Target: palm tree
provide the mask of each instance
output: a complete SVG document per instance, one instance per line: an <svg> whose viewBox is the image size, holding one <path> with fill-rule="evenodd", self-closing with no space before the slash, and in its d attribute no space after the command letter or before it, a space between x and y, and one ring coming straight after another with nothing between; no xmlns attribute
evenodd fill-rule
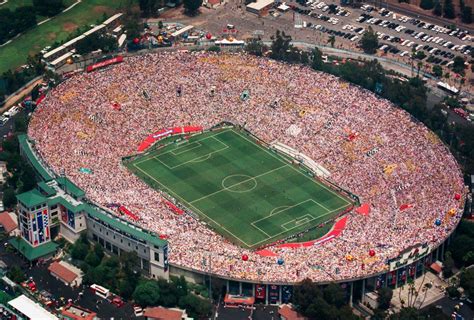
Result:
<svg viewBox="0 0 474 320"><path fill-rule="evenodd" d="M423 65L422 61L419 61L417 64L417 78L418 76L419 78L420 70Z"/></svg>
<svg viewBox="0 0 474 320"><path fill-rule="evenodd" d="M334 49L335 37L334 35L330 35L328 39L327 43L330 43L331 47L333 47Z"/></svg>

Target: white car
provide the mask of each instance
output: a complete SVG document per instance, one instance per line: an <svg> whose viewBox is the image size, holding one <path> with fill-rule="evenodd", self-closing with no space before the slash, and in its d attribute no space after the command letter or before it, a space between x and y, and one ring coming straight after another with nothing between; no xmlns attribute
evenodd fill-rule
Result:
<svg viewBox="0 0 474 320"><path fill-rule="evenodd" d="M8 118L2 116L1 118L0 116L0 126L4 126L8 121Z"/></svg>
<svg viewBox="0 0 474 320"><path fill-rule="evenodd" d="M445 39L441 38L439 39L434 43L440 44L438 43L445 41L443 40Z"/></svg>
<svg viewBox="0 0 474 320"><path fill-rule="evenodd" d="M359 37L356 35L354 36L349 40L353 41L357 40Z"/></svg>
<svg viewBox="0 0 474 320"><path fill-rule="evenodd" d="M10 116L12 117L14 116L20 111L18 106L13 106L9 111Z"/></svg>
<svg viewBox="0 0 474 320"><path fill-rule="evenodd" d="M404 40L401 44L401 46L405 46L409 41L410 40Z"/></svg>
<svg viewBox="0 0 474 320"><path fill-rule="evenodd" d="M385 35L384 33L381 33L378 35L378 39L382 39Z"/></svg>
<svg viewBox="0 0 474 320"><path fill-rule="evenodd" d="M400 53L400 56L404 57L404 56L408 55L408 51L402 51L404 52Z"/></svg>
<svg viewBox="0 0 474 320"><path fill-rule="evenodd" d="M447 47L451 44L453 44L449 41L445 43L444 42L443 47Z"/></svg>

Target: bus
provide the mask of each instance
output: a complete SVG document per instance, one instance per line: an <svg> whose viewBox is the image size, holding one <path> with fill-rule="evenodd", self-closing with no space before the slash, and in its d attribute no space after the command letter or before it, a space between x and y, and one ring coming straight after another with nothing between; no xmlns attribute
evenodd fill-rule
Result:
<svg viewBox="0 0 474 320"><path fill-rule="evenodd" d="M91 290L98 296L104 299L106 299L111 295L110 290L96 284L92 284L90 287Z"/></svg>
<svg viewBox="0 0 474 320"><path fill-rule="evenodd" d="M444 82L441 82L441 81L437 83L438 88L439 88L451 94L455 94L454 95L458 94L459 90L453 86L450 85Z"/></svg>

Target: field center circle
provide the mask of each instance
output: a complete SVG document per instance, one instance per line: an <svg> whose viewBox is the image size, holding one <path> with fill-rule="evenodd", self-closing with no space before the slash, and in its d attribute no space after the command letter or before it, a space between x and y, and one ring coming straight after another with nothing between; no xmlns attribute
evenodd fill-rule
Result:
<svg viewBox="0 0 474 320"><path fill-rule="evenodd" d="M222 187L226 190L230 192L242 193L251 191L255 189L257 185L257 182L255 178L251 176L242 174L236 174L234 175L230 175L226 177L222 180Z"/></svg>

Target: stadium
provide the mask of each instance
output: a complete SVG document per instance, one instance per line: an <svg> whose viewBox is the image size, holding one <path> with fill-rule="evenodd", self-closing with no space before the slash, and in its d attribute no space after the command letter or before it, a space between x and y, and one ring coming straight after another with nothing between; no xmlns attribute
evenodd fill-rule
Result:
<svg viewBox="0 0 474 320"><path fill-rule="evenodd" d="M36 109L29 124L28 134L37 154L51 171L66 176L85 192L88 200L158 235L169 243L170 273L201 276L207 274L236 283L240 294L251 284L250 293L260 285L282 285L279 301L284 301L285 287L307 278L322 284L334 281L348 284L360 279L370 279L374 287L399 284L419 275L441 255L441 249L461 219L465 192L460 168L446 146L434 134L404 111L366 90L327 74L316 72L308 68L242 54L219 54L199 52L169 52L126 57L118 64L94 71L75 74L52 90Z"/></svg>

